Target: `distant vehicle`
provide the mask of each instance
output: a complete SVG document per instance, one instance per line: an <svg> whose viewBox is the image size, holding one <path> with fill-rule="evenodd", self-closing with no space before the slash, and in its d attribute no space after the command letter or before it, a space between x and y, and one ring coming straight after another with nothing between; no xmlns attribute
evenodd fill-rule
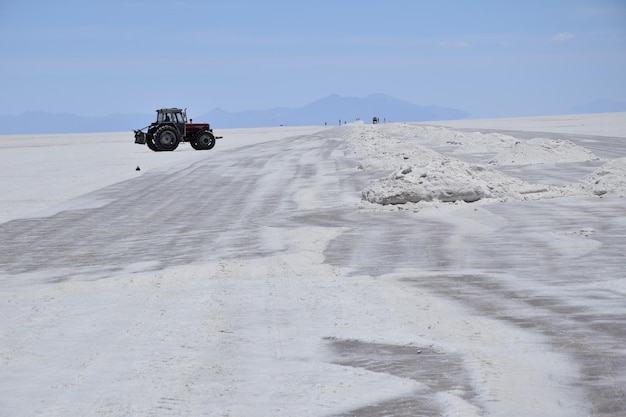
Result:
<svg viewBox="0 0 626 417"><path fill-rule="evenodd" d="M373 117L372 123L374 124L378 124L379 120L378 117Z"/></svg>
<svg viewBox="0 0 626 417"><path fill-rule="evenodd" d="M215 145L215 140L223 137L215 136L208 123L192 123L192 120L187 121L186 111L178 108L165 108L157 110L157 120L145 128L138 130L134 130L136 144L146 144L152 151L172 151L176 149L180 142L189 142L194 149L199 150L207 150L212 149ZM142 131L147 128L147 132Z"/></svg>

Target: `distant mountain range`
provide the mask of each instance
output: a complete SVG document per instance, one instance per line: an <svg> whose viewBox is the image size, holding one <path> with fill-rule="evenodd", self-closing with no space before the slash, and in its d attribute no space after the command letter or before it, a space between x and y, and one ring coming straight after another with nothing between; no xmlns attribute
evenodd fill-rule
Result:
<svg viewBox="0 0 626 417"><path fill-rule="evenodd" d="M298 108L288 108L282 107L265 110L254 110L238 112L231 112L218 108L203 114L192 116L198 122L209 122L214 128L237 128L310 125L335 125L360 119L370 123L373 117L378 117L381 122L409 122L463 119L470 115L466 111L432 105L418 105L382 94L372 94L363 98L345 97L334 94ZM103 117L84 117L67 113L51 113L39 111L26 112L19 115L0 115L0 134L44 134L67 133L112 132L130 131L148 126L155 118L155 108L144 114L114 114ZM626 111L626 103L612 100L599 99L592 102L571 108L561 114L594 113Z"/></svg>
<svg viewBox="0 0 626 417"><path fill-rule="evenodd" d="M283 125L338 125L339 123L352 122L358 119L371 121L373 117L378 117L380 121L409 122L462 119L470 114L462 110L435 106L426 106L418 105L382 94L373 94L364 98L344 97L334 94L299 108L277 108L261 111L250 111L230 113L218 108L200 116L198 120L210 120L214 125L227 128L234 127L267 127Z"/></svg>
<svg viewBox="0 0 626 417"><path fill-rule="evenodd" d="M28 111L17 116L7 115L9 116L0 115L0 134L40 134L73 133L107 132L130 131L149 125L151 121L155 119L155 115L139 114L115 114L104 117L84 117L67 113L51 113L39 111Z"/></svg>
<svg viewBox="0 0 626 417"><path fill-rule="evenodd" d="M231 112L218 108L204 114L192 117L198 122L209 122L214 128L235 128L311 125L335 125L360 119L371 121L373 117L378 117L380 121L395 122L410 122L461 119L466 117L470 114L462 110L435 106L426 106L418 105L382 94L373 94L364 98L344 97L334 94L299 108L276 108L265 110L254 110L238 112ZM148 114L115 114L104 117L86 117L65 113L50 113L38 111L31 111L16 116L10 115L4 116L0 115L0 134L32 134L105 132L128 131L145 127L155 119L154 111Z"/></svg>
<svg viewBox="0 0 626 417"><path fill-rule="evenodd" d="M591 102L581 105L570 108L570 113L575 114L600 113L621 112L626 112L626 103L618 101L606 99L598 99Z"/></svg>

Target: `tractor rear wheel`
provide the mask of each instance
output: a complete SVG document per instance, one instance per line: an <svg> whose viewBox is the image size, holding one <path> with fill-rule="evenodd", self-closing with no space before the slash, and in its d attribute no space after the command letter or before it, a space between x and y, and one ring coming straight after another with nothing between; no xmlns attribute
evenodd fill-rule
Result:
<svg viewBox="0 0 626 417"><path fill-rule="evenodd" d="M191 143L192 147L197 150L208 150L212 149L215 145L215 138L213 134L208 130L200 130L195 136Z"/></svg>
<svg viewBox="0 0 626 417"><path fill-rule="evenodd" d="M173 151L178 147L179 143L179 138L176 129L172 126L167 125L161 127L156 131L154 136L155 140L155 144L158 150L165 151Z"/></svg>

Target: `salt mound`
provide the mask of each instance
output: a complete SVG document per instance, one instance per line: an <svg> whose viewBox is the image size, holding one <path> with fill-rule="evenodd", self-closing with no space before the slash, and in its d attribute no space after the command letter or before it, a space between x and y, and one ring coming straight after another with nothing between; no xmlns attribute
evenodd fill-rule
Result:
<svg viewBox="0 0 626 417"><path fill-rule="evenodd" d="M502 149L512 146L518 140L512 136L498 133L464 132L450 129L450 128L434 126L424 126L405 124L395 125L391 124L383 125L382 129L391 132L395 135L400 135L409 138L413 138L445 146L453 146L460 152L467 152L471 153L482 152L497 152Z"/></svg>
<svg viewBox="0 0 626 417"><path fill-rule="evenodd" d="M467 152L497 152L502 149L506 149L515 144L518 140L513 136L497 133L486 133L475 132L462 135L463 141L459 144L461 150Z"/></svg>
<svg viewBox="0 0 626 417"><path fill-rule="evenodd" d="M395 170L408 163L413 163L424 162L439 158L441 155L437 152L425 147L396 139L371 126L362 125L349 125L344 128L348 131L346 135L346 143L356 159L360 161L359 168L373 171L380 170Z"/></svg>
<svg viewBox="0 0 626 417"><path fill-rule="evenodd" d="M417 128L406 125L387 125L383 127L357 124L346 127L346 142L356 159L360 161L359 169L393 172L387 177L372 181L362 192L362 200L381 205L393 205L424 202L475 202L481 200L531 200L569 195L588 194L626 196L626 158L609 162L600 169L571 186L561 187L531 184L497 171L493 165L556 163L589 161L598 159L592 152L569 141L538 138L527 140L518 140L507 135L474 133L469 134L438 128ZM465 162L411 142L421 138L431 140L435 138L437 142L444 140L447 145L454 145L465 151L492 151L499 152L496 158L487 166Z"/></svg>
<svg viewBox="0 0 626 417"><path fill-rule="evenodd" d="M626 158L620 158L609 161L600 167L594 172L586 176L577 182L574 187L598 196L626 197Z"/></svg>
<svg viewBox="0 0 626 417"><path fill-rule="evenodd" d="M436 201L447 202L454 202L458 201L473 202L487 198L505 198L524 199L526 195L549 191L546 187L534 187L527 183L496 171L488 167L466 163L456 159L441 157L436 160L423 164L404 167L385 178L370 182L369 186L362 192L362 199L373 203L385 205Z"/></svg>
<svg viewBox="0 0 626 417"><path fill-rule="evenodd" d="M452 130L452 129L439 127L435 128L432 127L424 131L426 137L447 145L456 146L460 152L469 152L473 153L480 152L498 152L499 150L508 148L514 145L517 139L512 136L498 133L464 132Z"/></svg>
<svg viewBox="0 0 626 417"><path fill-rule="evenodd" d="M548 163L579 162L596 160L600 159L590 151L567 140L563 140L543 138L534 138L526 141L515 141L512 145L502 150L490 163L500 165L524 165Z"/></svg>

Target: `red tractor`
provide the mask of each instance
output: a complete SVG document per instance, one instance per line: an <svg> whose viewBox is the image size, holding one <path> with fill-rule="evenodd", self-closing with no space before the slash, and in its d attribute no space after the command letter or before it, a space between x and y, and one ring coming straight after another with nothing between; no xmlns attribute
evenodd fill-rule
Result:
<svg viewBox="0 0 626 417"><path fill-rule="evenodd" d="M222 138L214 136L213 131L208 123L192 123L187 121L186 111L178 108L164 108L157 111L157 120L147 127L147 132L142 132L145 128L134 131L136 144L146 144L152 151L172 151L176 149L180 142L189 142L194 149L199 150L207 150L212 149L215 145L215 140Z"/></svg>

